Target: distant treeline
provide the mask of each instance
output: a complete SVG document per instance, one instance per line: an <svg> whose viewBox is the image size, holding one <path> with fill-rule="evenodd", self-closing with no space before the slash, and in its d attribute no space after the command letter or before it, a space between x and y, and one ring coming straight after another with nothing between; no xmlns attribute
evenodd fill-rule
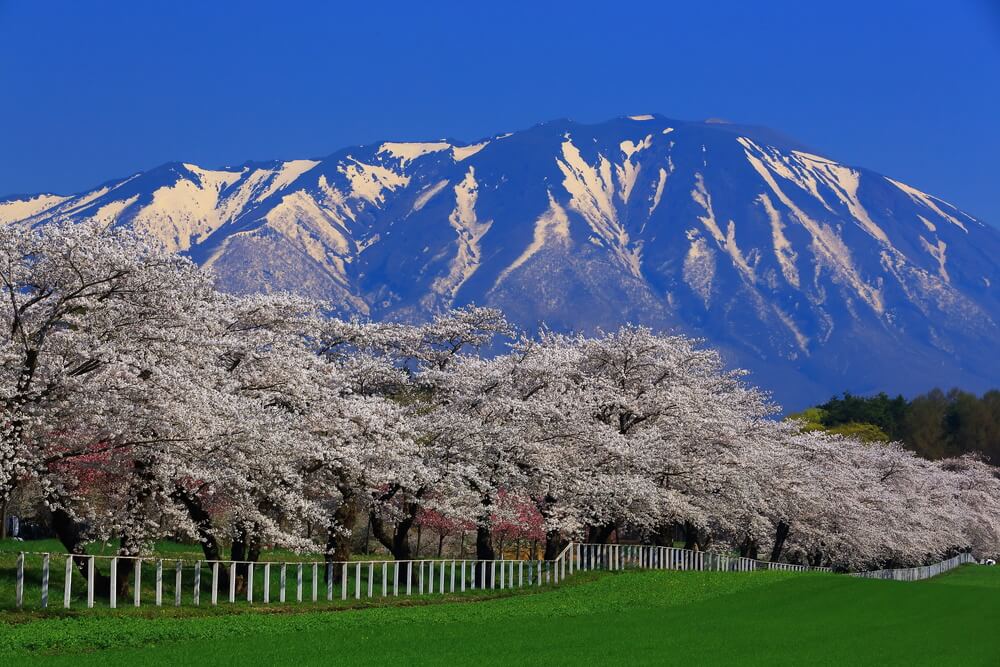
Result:
<svg viewBox="0 0 1000 667"><path fill-rule="evenodd" d="M946 391L935 389L907 401L902 395L892 398L883 392L873 396L857 396L847 392L820 405L789 416L807 422L806 430L822 430L858 436L866 440L895 440L928 459L937 459L977 452L994 464L1000 463L1000 390L989 390L980 397L958 389Z"/></svg>

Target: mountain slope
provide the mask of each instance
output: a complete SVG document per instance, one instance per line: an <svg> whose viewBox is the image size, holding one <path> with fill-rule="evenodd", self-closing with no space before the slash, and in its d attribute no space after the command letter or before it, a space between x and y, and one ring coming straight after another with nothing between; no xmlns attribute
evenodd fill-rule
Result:
<svg viewBox="0 0 1000 667"><path fill-rule="evenodd" d="M256 163L215 170L173 163L70 197L43 195L0 200L0 223L32 224L93 218L146 230L167 246L215 269L221 286L237 292L286 289L329 300L342 312L381 318L421 318L434 310L471 302L501 307L522 326L584 331L632 320L705 337L791 408L845 389L911 392L953 383L980 390L998 381L1000 233L945 202L884 176L816 155L766 129L711 123L688 123L649 114L587 126L563 119L467 145L455 142L385 143L346 149L322 159Z"/></svg>

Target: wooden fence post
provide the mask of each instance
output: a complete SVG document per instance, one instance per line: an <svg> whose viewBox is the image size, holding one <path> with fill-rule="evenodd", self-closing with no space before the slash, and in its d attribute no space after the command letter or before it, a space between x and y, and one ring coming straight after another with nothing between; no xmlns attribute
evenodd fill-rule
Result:
<svg viewBox="0 0 1000 667"><path fill-rule="evenodd" d="M50 555L46 552L43 556L42 575L42 596L41 600L42 608L44 609L48 607L49 584L50 574Z"/></svg>
<svg viewBox="0 0 1000 667"><path fill-rule="evenodd" d="M140 558L136 558L134 567L133 600L134 607L140 607L141 603L141 577L142 559Z"/></svg>
<svg viewBox="0 0 1000 667"><path fill-rule="evenodd" d="M155 606L161 606L162 602L162 560L158 558L156 562L155 583Z"/></svg>
<svg viewBox="0 0 1000 667"><path fill-rule="evenodd" d="M349 566L347 562L342 563L342 580L341 585L342 589L341 594L341 599L346 601L348 590L348 584Z"/></svg>
<svg viewBox="0 0 1000 667"><path fill-rule="evenodd" d="M94 598L95 560L95 556L89 556L88 560L87 579L87 608L93 608L94 604Z"/></svg>
<svg viewBox="0 0 1000 667"><path fill-rule="evenodd" d="M24 568L25 554L21 551L18 555L16 563L16 578L15 589L16 607L20 610L23 606L24 584Z"/></svg>
<svg viewBox="0 0 1000 667"><path fill-rule="evenodd" d="M73 555L68 555L66 561L65 567L64 588L64 608L69 609L71 604L72 590L73 557Z"/></svg>
<svg viewBox="0 0 1000 667"><path fill-rule="evenodd" d="M182 573L183 563L180 559L175 562L175 606L180 606L182 598Z"/></svg>
<svg viewBox="0 0 1000 667"><path fill-rule="evenodd" d="M110 580L109 603L110 608L114 609L117 608L117 557L113 557L111 560L110 569Z"/></svg>
<svg viewBox="0 0 1000 667"><path fill-rule="evenodd" d="M193 603L196 607L200 605L201 572L202 563L201 560L197 560L195 564L194 574L193 595Z"/></svg>

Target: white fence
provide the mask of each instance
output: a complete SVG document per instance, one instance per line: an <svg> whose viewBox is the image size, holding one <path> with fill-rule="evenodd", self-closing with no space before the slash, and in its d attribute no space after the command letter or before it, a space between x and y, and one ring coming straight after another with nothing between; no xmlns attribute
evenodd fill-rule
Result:
<svg viewBox="0 0 1000 667"><path fill-rule="evenodd" d="M574 571L595 569L616 571L630 569L695 570L710 571L735 571L773 570L796 571L820 571L829 572L830 568L764 561L722 554L659 546L606 544L571 543L554 562L563 570L563 576Z"/></svg>
<svg viewBox="0 0 1000 667"><path fill-rule="evenodd" d="M830 568L764 561L728 555L659 546L571 543L553 560L435 560L312 562L193 561L180 559L89 556L21 552L16 562L15 607L50 608L50 593L62 596L55 604L66 609L78 605L94 608L99 575L110 583L101 600L111 608L148 605L257 604L318 602L321 596L328 602L417 595L433 595L556 585L576 572L596 570L617 571L636 569L685 570L741 572L766 570L830 572ZM919 568L853 573L863 577L912 581L937 575L965 563L977 562L970 554L962 554L943 562ZM131 594L120 601L117 583L122 567L130 569ZM62 574L62 582L53 581L53 574ZM165 572L168 596L165 603ZM85 573L75 573L80 565Z"/></svg>
<svg viewBox="0 0 1000 667"><path fill-rule="evenodd" d="M101 599L111 608L129 604L136 607L147 605L257 604L318 602L322 594L325 601L454 593L479 590L500 590L559 583L558 561L528 560L415 560L328 562L268 562L191 560L165 558L111 557L22 552L17 557L15 581L15 603L17 608L25 607L27 594L29 606L45 609L55 604L66 609L79 605L94 608L98 579L103 575L110 583ZM123 601L115 584L123 567L130 568L131 594ZM55 574L63 575L61 581L52 581ZM51 599L53 593L62 599Z"/></svg>
<svg viewBox="0 0 1000 667"><path fill-rule="evenodd" d="M956 556L944 561L930 565L911 568L888 569L882 570L850 573L854 576L866 578L906 581L915 581L930 578L948 571L965 564L978 562L970 553L962 553Z"/></svg>

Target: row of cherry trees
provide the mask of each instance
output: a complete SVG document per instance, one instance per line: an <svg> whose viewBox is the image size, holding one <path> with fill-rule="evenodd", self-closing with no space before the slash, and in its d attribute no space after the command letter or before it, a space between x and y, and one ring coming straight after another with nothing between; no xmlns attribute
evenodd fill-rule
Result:
<svg viewBox="0 0 1000 667"><path fill-rule="evenodd" d="M635 325L593 337L542 332L530 338L518 335L497 310L469 307L442 314L423 325L345 321L328 316L320 304L287 295L234 296L216 291L210 275L183 258L163 253L127 231L90 224L38 228L0 227L0 327L0 499L29 485L51 510L53 528L70 550L80 551L89 539L120 539L123 554L138 554L158 537L182 534L198 541L211 560L231 545L233 559L255 560L266 543L315 550L308 526L323 525L328 558L342 561L350 555L350 529L368 515L375 537L398 559L410 558L413 526L422 514L472 527L479 558L494 557L494 532L539 516L550 558L570 537L604 541L627 532L667 544L680 529L689 546L846 568L921 562L967 548L994 555L1000 548L1000 485L996 469L970 457L929 463L893 444L867 444L821 433L802 433L794 423L777 421L767 396L724 367L717 353L686 337L659 335Z"/></svg>

